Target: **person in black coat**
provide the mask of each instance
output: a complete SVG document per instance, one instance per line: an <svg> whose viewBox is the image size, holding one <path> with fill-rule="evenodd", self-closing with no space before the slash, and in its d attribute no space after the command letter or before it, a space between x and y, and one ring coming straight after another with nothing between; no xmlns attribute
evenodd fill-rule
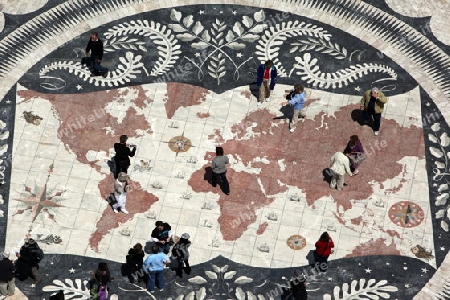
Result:
<svg viewBox="0 0 450 300"><path fill-rule="evenodd" d="M103 43L98 37L98 32L92 32L85 51L87 56L89 56L89 67L92 74L91 76L101 75L106 78L108 71L108 69L100 65L103 57Z"/></svg>
<svg viewBox="0 0 450 300"><path fill-rule="evenodd" d="M39 270L39 263L43 257L43 252L38 245L34 239L29 238L21 248L19 253L16 253L17 258L16 264L16 268L18 275L18 279L22 281L30 277L34 280L33 283L38 284L41 280L38 270Z"/></svg>
<svg viewBox="0 0 450 300"><path fill-rule="evenodd" d="M143 261L145 254L143 250L143 246L138 242L134 247L130 249L126 258L126 265L127 273L130 283L134 283L137 278L138 283L142 281L146 282L145 278L145 274L142 269Z"/></svg>
<svg viewBox="0 0 450 300"><path fill-rule="evenodd" d="M178 242L174 246L172 250L172 257L171 261L174 262L176 258L176 263L174 268L176 275L182 278L183 273L183 269L188 276L191 272L191 268L188 261L189 257L189 252L188 248L190 247L191 243L189 240L190 236L188 233L183 233Z"/></svg>
<svg viewBox="0 0 450 300"><path fill-rule="evenodd" d="M136 150L136 146L134 145L128 145L126 144L128 137L125 135L121 135L119 141L119 143L115 143L114 145L114 149L116 153L115 157L114 158L116 166L115 170L114 177L116 180L118 178L118 174L122 172L127 173L127 171L130 165L130 158L128 157L133 157L135 154Z"/></svg>
<svg viewBox="0 0 450 300"><path fill-rule="evenodd" d="M15 290L15 268L13 264L9 258L9 252L4 252L0 254L0 294L4 296L11 296L14 294Z"/></svg>

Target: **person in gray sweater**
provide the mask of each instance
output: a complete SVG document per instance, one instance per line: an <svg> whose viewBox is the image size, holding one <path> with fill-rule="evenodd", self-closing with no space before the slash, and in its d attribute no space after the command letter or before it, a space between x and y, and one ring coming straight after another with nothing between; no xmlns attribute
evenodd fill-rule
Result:
<svg viewBox="0 0 450 300"><path fill-rule="evenodd" d="M218 178L220 181L220 187L223 192L227 195L231 194L230 193L229 183L226 176L226 165L229 164L229 160L227 156L224 155L224 151L222 147L216 147L216 156L212 161L212 172L213 170L212 183L212 184L214 188L217 184Z"/></svg>

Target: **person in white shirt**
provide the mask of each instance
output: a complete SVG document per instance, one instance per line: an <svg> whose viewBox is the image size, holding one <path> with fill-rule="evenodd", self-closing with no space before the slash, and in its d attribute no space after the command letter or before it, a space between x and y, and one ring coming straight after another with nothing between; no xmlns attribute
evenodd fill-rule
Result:
<svg viewBox="0 0 450 300"><path fill-rule="evenodd" d="M126 210L126 198L128 189L129 181L129 177L126 173L122 172L118 174L118 178L117 179L114 183L114 195L115 199L117 202L112 205L114 212L114 213L118 213L120 211L126 214L130 213Z"/></svg>
<svg viewBox="0 0 450 300"><path fill-rule="evenodd" d="M348 149L345 149L344 152L337 152L331 157L330 164L330 169L329 167L331 177L330 188L335 189L342 190L344 185L344 176L346 172L352 177L352 173L350 167L350 163L349 156L352 152Z"/></svg>

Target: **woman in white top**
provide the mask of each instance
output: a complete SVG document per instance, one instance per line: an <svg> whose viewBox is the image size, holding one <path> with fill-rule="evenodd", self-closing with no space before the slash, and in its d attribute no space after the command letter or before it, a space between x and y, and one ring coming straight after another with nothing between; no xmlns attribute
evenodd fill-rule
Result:
<svg viewBox="0 0 450 300"><path fill-rule="evenodd" d="M118 213L120 209L123 213L127 214L129 213L126 209L126 196L128 189L129 181L129 177L126 173L122 172L118 174L118 178L117 179L114 183L114 195L117 202L112 205L114 212L114 213Z"/></svg>

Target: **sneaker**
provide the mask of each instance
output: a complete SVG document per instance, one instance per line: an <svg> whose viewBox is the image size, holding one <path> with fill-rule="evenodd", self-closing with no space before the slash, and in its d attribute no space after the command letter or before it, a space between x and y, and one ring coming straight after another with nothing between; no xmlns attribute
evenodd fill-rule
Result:
<svg viewBox="0 0 450 300"><path fill-rule="evenodd" d="M265 98L265 101L268 102L270 101L270 98Z"/></svg>
<svg viewBox="0 0 450 300"><path fill-rule="evenodd" d="M163 289L158 290L161 292L162 292L165 290Z"/></svg>
<svg viewBox="0 0 450 300"><path fill-rule="evenodd" d="M129 213L126 209L121 209L122 212L126 214L130 214Z"/></svg>
<svg viewBox="0 0 450 300"><path fill-rule="evenodd" d="M294 132L295 128L291 128L290 131L292 134Z"/></svg>
<svg viewBox="0 0 450 300"><path fill-rule="evenodd" d="M103 76L101 77L106 78L108 74L108 71L107 71L101 75Z"/></svg>
<svg viewBox="0 0 450 300"><path fill-rule="evenodd" d="M113 209L114 213L116 213L117 215L118 211L117 209Z"/></svg>
<svg viewBox="0 0 450 300"><path fill-rule="evenodd" d="M352 175L356 175L359 174L359 170L357 168L353 173Z"/></svg>
<svg viewBox="0 0 450 300"><path fill-rule="evenodd" d="M258 101L257 104L257 106L260 106L261 104L262 103Z"/></svg>
<svg viewBox="0 0 450 300"><path fill-rule="evenodd" d="M375 131L374 134L376 136L378 136L379 135L379 131Z"/></svg>

